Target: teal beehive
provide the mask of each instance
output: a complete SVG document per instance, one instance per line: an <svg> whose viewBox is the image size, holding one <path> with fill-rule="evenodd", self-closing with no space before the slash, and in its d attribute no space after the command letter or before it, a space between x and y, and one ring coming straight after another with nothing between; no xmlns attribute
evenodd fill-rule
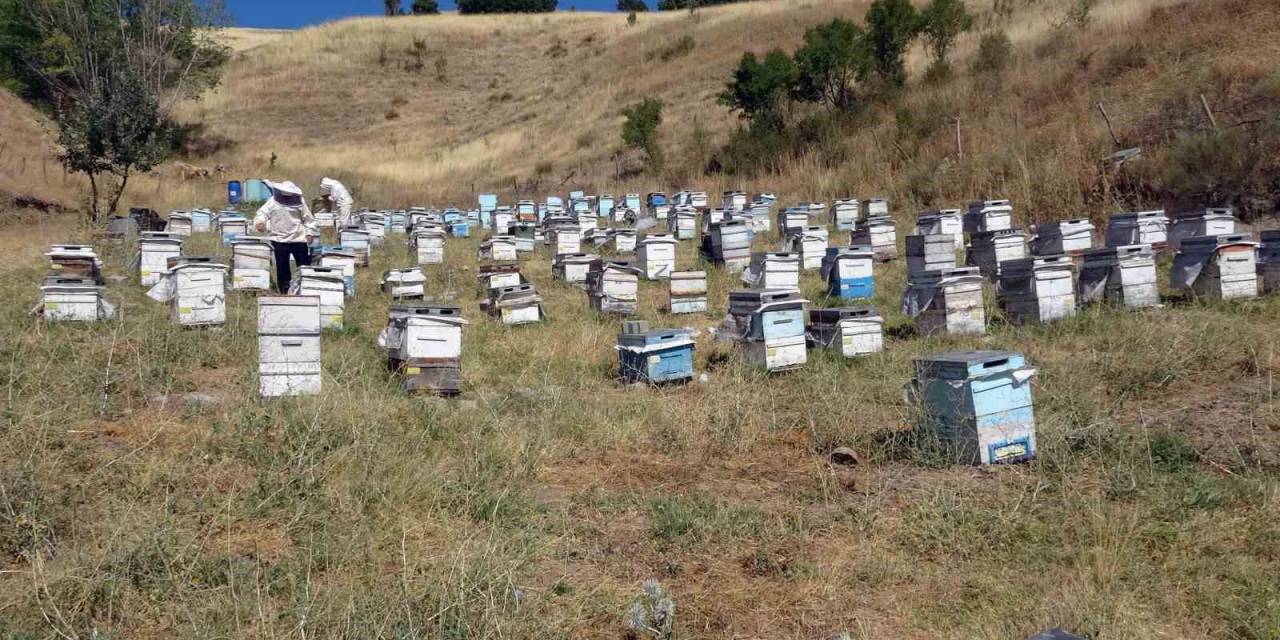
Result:
<svg viewBox="0 0 1280 640"><path fill-rule="evenodd" d="M1035 369L1027 365L1021 353L998 351L966 351L927 356L914 360L915 378L912 383L912 392L919 409L917 429L936 434L940 443L958 462L989 464L1025 461L1035 457L1035 423L1030 385Z"/></svg>

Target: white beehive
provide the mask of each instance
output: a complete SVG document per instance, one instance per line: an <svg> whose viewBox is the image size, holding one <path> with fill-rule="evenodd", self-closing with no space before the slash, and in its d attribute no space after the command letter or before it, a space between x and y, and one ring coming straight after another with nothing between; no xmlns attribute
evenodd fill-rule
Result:
<svg viewBox="0 0 1280 640"><path fill-rule="evenodd" d="M931 270L946 269L952 269L957 267L954 240L950 234L933 234L931 235L915 235L906 237L906 250L909 275Z"/></svg>
<svg viewBox="0 0 1280 640"><path fill-rule="evenodd" d="M984 200L970 203L963 220L964 231L971 234L982 232L993 232L1007 230L1012 228L1012 216L1013 210L1009 200Z"/></svg>
<svg viewBox="0 0 1280 640"><path fill-rule="evenodd" d="M801 258L798 254L788 253L758 252L752 254L751 264L742 273L741 280L752 288L768 290L798 290L800 285Z"/></svg>
<svg viewBox="0 0 1280 640"><path fill-rule="evenodd" d="M1159 306L1159 298L1156 267L1153 249L1150 245L1130 245L1125 246L1101 248L1085 252L1077 288L1077 300L1081 305L1104 301L1135 308Z"/></svg>
<svg viewBox="0 0 1280 640"><path fill-rule="evenodd" d="M265 238L242 236L233 241L231 245L232 261L232 290L252 290L265 291L271 288L272 246Z"/></svg>
<svg viewBox="0 0 1280 640"><path fill-rule="evenodd" d="M388 270L383 276L380 284L384 292L388 293L393 300L414 299L423 297L425 293L425 276L420 268L416 267Z"/></svg>
<svg viewBox="0 0 1280 640"><path fill-rule="evenodd" d="M320 299L314 296L263 296L258 299L258 331L259 395L264 398L286 396L319 394L321 390Z"/></svg>
<svg viewBox="0 0 1280 640"><path fill-rule="evenodd" d="M1045 323L1073 316L1076 310L1074 267L1072 260L1065 255L1025 258L1001 263L999 275L998 298L1007 320L1016 325Z"/></svg>
<svg viewBox="0 0 1280 640"><path fill-rule="evenodd" d="M821 266L829 245L829 233L827 227L815 225L796 230L789 235L787 244L790 250L799 255L801 268L806 271L819 270Z"/></svg>
<svg viewBox="0 0 1280 640"><path fill-rule="evenodd" d="M302 266L298 278L298 295L319 297L320 303L321 327L328 329L341 329L343 325L344 305L346 294L345 279L342 267L310 266Z"/></svg>
<svg viewBox="0 0 1280 640"><path fill-rule="evenodd" d="M574 253L557 255L552 267L553 278L572 284L586 284L587 276L591 263L599 257L593 254Z"/></svg>
<svg viewBox="0 0 1280 640"><path fill-rule="evenodd" d="M860 202L855 198L849 198L835 200L830 207L832 223L837 231L852 231L857 228L857 223L860 213Z"/></svg>
<svg viewBox="0 0 1280 640"><path fill-rule="evenodd" d="M1025 235L1019 230L1007 229L999 231L981 231L972 233L966 259L967 266L978 267L984 277L995 280L1001 263L1028 257Z"/></svg>
<svg viewBox="0 0 1280 640"><path fill-rule="evenodd" d="M1231 208L1210 208L1208 209L1177 215L1172 218L1167 237L1168 246L1175 250L1179 249L1183 240L1192 237L1229 235L1234 234L1236 221Z"/></svg>
<svg viewBox="0 0 1280 640"><path fill-rule="evenodd" d="M886 216L873 216L865 219L858 228L850 233L850 246L869 246L878 261L888 261L898 258L896 224L892 219Z"/></svg>
<svg viewBox="0 0 1280 640"><path fill-rule="evenodd" d="M479 249L480 258L484 260L499 261L516 261L518 258L515 239L510 236L500 235L488 239L482 242Z"/></svg>
<svg viewBox="0 0 1280 640"><path fill-rule="evenodd" d="M415 230L410 237L416 256L416 263L420 266L444 263L444 253L445 233L435 228L420 228Z"/></svg>
<svg viewBox="0 0 1280 640"><path fill-rule="evenodd" d="M1172 266L1171 285L1175 288L1189 292L1198 297L1218 299L1251 298L1258 295L1257 273L1255 253L1257 244L1248 235L1231 234L1229 235L1201 236L1183 238Z"/></svg>
<svg viewBox="0 0 1280 640"><path fill-rule="evenodd" d="M986 317L982 289L982 277L976 267L928 271L913 276L903 297L902 312L914 318L921 334L981 335L986 332Z"/></svg>
<svg viewBox="0 0 1280 640"><path fill-rule="evenodd" d="M1167 241L1169 220L1162 209L1140 212L1118 213L1112 216L1108 222L1106 234L1106 243L1108 247L1114 247L1140 245L1149 245L1155 248L1163 247Z"/></svg>
<svg viewBox="0 0 1280 640"><path fill-rule="evenodd" d="M958 250L964 248L964 231L961 213L960 209L945 209L939 210L935 209L919 213L915 229L915 235L945 235L952 236L954 241L954 249Z"/></svg>
<svg viewBox="0 0 1280 640"><path fill-rule="evenodd" d="M139 242L139 261L140 284L149 287L155 285L167 271L169 259L180 256L183 248L183 240L181 236L165 232L143 232Z"/></svg>
<svg viewBox="0 0 1280 640"><path fill-rule="evenodd" d="M1088 218L1078 218L1036 225L1030 243L1031 254L1038 256L1069 255L1077 256L1092 248L1093 242L1092 234L1094 227Z"/></svg>
<svg viewBox="0 0 1280 640"><path fill-rule="evenodd" d="M326 248L319 254L319 266L339 268L343 275L345 287L345 295L349 297L356 294L355 281L355 272L357 261L357 255L353 250L342 248Z"/></svg>
<svg viewBox="0 0 1280 640"><path fill-rule="evenodd" d="M181 326L197 326L220 325L226 322L225 298L227 265L210 262L192 262L180 261L175 264L171 263L168 276L172 282L172 304L174 321Z"/></svg>
<svg viewBox="0 0 1280 640"><path fill-rule="evenodd" d="M862 307L815 309L809 311L809 336L815 346L833 350L846 358L850 358L882 352L883 348L883 318L873 307Z"/></svg>
<svg viewBox="0 0 1280 640"><path fill-rule="evenodd" d="M666 279L675 271L676 259L676 239L668 234L652 234L644 237L639 243L638 258L646 279L653 280Z"/></svg>
<svg viewBox="0 0 1280 640"><path fill-rule="evenodd" d="M89 322L114 318L114 307L105 301L102 294L104 290L93 278L54 276L45 278L41 286L41 302L37 309L44 320L54 322L70 321Z"/></svg>
<svg viewBox="0 0 1280 640"><path fill-rule="evenodd" d="M668 311L673 314L705 313L707 309L707 275L705 271L678 271L672 273L670 278Z"/></svg>

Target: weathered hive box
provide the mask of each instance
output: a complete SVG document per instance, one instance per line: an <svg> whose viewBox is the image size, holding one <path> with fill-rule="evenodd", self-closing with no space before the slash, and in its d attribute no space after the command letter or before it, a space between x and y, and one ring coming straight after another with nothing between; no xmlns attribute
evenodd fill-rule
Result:
<svg viewBox="0 0 1280 640"><path fill-rule="evenodd" d="M688 205L697 209L702 210L708 208L709 204L708 193L701 191L693 191L689 193L688 201Z"/></svg>
<svg viewBox="0 0 1280 640"><path fill-rule="evenodd" d="M1012 324L1019 325L1044 323L1073 316L1076 310L1074 264L1069 256L1053 256L1026 258L1002 263L999 274L998 298L1006 317Z"/></svg>
<svg viewBox="0 0 1280 640"><path fill-rule="evenodd" d="M537 213L537 206L535 202L530 200L521 200L517 202L515 209L515 220L518 222L535 222L538 220Z"/></svg>
<svg viewBox="0 0 1280 640"><path fill-rule="evenodd" d="M270 289L271 283L272 249L270 242L264 238L245 236L237 237L231 244L232 266L232 289L265 291Z"/></svg>
<svg viewBox="0 0 1280 640"><path fill-rule="evenodd" d="M394 234L403 234L407 233L409 225L408 212L401 210L386 213L387 231ZM465 224L466 221L461 212L455 209L454 210L457 214L454 222Z"/></svg>
<svg viewBox="0 0 1280 640"><path fill-rule="evenodd" d="M832 223L837 231L852 231L856 229L860 211L860 202L855 198L848 198L835 200L830 207Z"/></svg>
<svg viewBox="0 0 1280 640"><path fill-rule="evenodd" d="M963 230L971 235L982 232L992 232L1008 230L1012 228L1012 216L1013 210L1009 200L984 200L970 203L963 219Z"/></svg>
<svg viewBox="0 0 1280 640"><path fill-rule="evenodd" d="M189 216L191 223L191 231L194 233L209 233L212 229L212 224L213 216L212 212L206 209L194 209L189 212Z"/></svg>
<svg viewBox="0 0 1280 640"><path fill-rule="evenodd" d="M982 289L983 280L977 268L970 267L922 272L913 276L903 297L901 310L904 314L915 318L917 328L921 334L981 335L986 332L986 317Z"/></svg>
<svg viewBox="0 0 1280 640"><path fill-rule="evenodd" d="M45 278L41 286L41 300L37 310L44 320L54 322L70 321L81 322L90 322L114 318L116 308L103 298L103 288L94 278L65 276L51 276Z"/></svg>
<svg viewBox="0 0 1280 640"><path fill-rule="evenodd" d="M710 225L710 232L703 238L703 253L709 261L722 264L735 271L745 268L750 263L752 232L748 224L740 220L731 219Z"/></svg>
<svg viewBox="0 0 1280 640"><path fill-rule="evenodd" d="M1036 225L1030 243L1031 254L1038 256L1068 255L1077 256L1093 247L1092 233L1095 228L1088 218L1078 218Z"/></svg>
<svg viewBox="0 0 1280 640"><path fill-rule="evenodd" d="M1156 268L1153 249L1149 244L1094 249L1084 253L1083 264L1077 286L1077 298L1080 305L1104 301L1135 308L1159 306L1159 297Z"/></svg>
<svg viewBox="0 0 1280 640"><path fill-rule="evenodd" d="M389 307L388 323L379 336L379 345L387 350L390 359L401 362L457 360L461 358L463 329L468 322L463 318L461 308L456 305L408 305L396 304Z"/></svg>
<svg viewBox="0 0 1280 640"><path fill-rule="evenodd" d="M1179 250L1183 239L1194 237L1229 235L1234 234L1236 221L1231 208L1210 208L1204 210L1178 215L1172 218L1167 237L1168 246L1175 250Z"/></svg>
<svg viewBox="0 0 1280 640"><path fill-rule="evenodd" d="M643 383L647 384L682 383L690 381L693 376L693 355L695 344L687 331L676 329L662 329L641 333L623 333L619 335L617 349L619 356L620 377L624 383Z"/></svg>
<svg viewBox="0 0 1280 640"><path fill-rule="evenodd" d="M670 209L670 205L664 192L651 192L646 197L646 211L647 215L658 220L666 220Z"/></svg>
<svg viewBox="0 0 1280 640"><path fill-rule="evenodd" d="M498 235L484 241L480 243L479 253L480 258L484 260L499 261L516 261L518 258L515 239L510 236Z"/></svg>
<svg viewBox="0 0 1280 640"><path fill-rule="evenodd" d="M511 230L517 252L529 253L534 251L536 243L539 239L540 233L539 227L536 223L528 222L517 222L511 226Z"/></svg>
<svg viewBox="0 0 1280 640"><path fill-rule="evenodd" d="M1109 219L1106 234L1106 243L1108 247L1114 247L1140 245L1149 245L1158 250L1166 244L1168 235L1167 227L1169 221L1162 209L1152 211L1119 213L1115 214Z"/></svg>
<svg viewBox="0 0 1280 640"><path fill-rule="evenodd" d="M1269 294L1280 292L1280 230L1261 231L1260 238L1261 242L1258 248L1258 270L1262 279L1262 288L1264 293Z"/></svg>
<svg viewBox="0 0 1280 640"><path fill-rule="evenodd" d="M669 290L668 311L673 314L705 313L707 309L707 275L705 271L678 271L671 274Z"/></svg>
<svg viewBox="0 0 1280 640"><path fill-rule="evenodd" d="M801 260L799 255L792 253L757 252L752 254L751 263L742 273L741 280L750 287L768 290L799 290Z"/></svg>
<svg viewBox="0 0 1280 640"><path fill-rule="evenodd" d="M638 252L638 258L644 273L645 278L650 280L667 279L675 269L676 261L676 239L668 234L656 234L646 236L641 240Z"/></svg>
<svg viewBox="0 0 1280 640"><path fill-rule="evenodd" d="M610 237L613 243L613 251L618 254L629 254L635 252L637 244L637 235L635 231L631 229L615 229L610 232Z"/></svg>
<svg viewBox="0 0 1280 640"><path fill-rule="evenodd" d="M566 227L562 226L549 229L546 234L548 240L553 250L553 255L557 256L569 254L579 254L581 251L581 230L576 227Z"/></svg>
<svg viewBox="0 0 1280 640"><path fill-rule="evenodd" d="M675 211L668 217L668 229L677 240L687 240L696 239L698 234L697 211L691 207L677 207Z"/></svg>
<svg viewBox="0 0 1280 640"><path fill-rule="evenodd" d="M319 394L321 390L320 299L314 296L263 296L258 299L258 323L259 395L264 398L273 397Z"/></svg>
<svg viewBox="0 0 1280 640"><path fill-rule="evenodd" d="M802 207L790 207L782 211L777 214L777 225L780 232L785 235L801 230L809 226L809 212L807 206Z"/></svg>
<svg viewBox="0 0 1280 640"><path fill-rule="evenodd" d="M336 212L328 211L316 211L312 214L318 228L332 228L336 226L337 218Z"/></svg>
<svg viewBox="0 0 1280 640"><path fill-rule="evenodd" d="M379 246L385 243L387 224L386 216L378 213L367 212L359 215L360 223L360 228L368 233L370 246Z"/></svg>
<svg viewBox="0 0 1280 640"><path fill-rule="evenodd" d="M496 235L509 235L511 227L516 221L514 212L507 208L500 207L493 212L493 222L492 227Z"/></svg>
<svg viewBox="0 0 1280 640"><path fill-rule="evenodd" d="M556 255L552 268L553 278L572 284L585 284L591 263L599 258L595 254L579 253Z"/></svg>
<svg viewBox="0 0 1280 640"><path fill-rule="evenodd" d="M614 197L610 194L598 194L596 201L596 213L599 218L609 219L611 217L615 207L615 202Z"/></svg>
<svg viewBox="0 0 1280 640"><path fill-rule="evenodd" d="M638 289L638 269L626 261L603 259L596 259L590 264L587 279L588 294L591 307L598 312L625 315L633 315L637 312Z"/></svg>
<svg viewBox="0 0 1280 640"><path fill-rule="evenodd" d="M339 329L343 328L344 306L346 294L345 278L342 267L310 266L302 266L297 281L297 294L307 296L316 296L320 301L321 327L327 329Z"/></svg>
<svg viewBox="0 0 1280 640"><path fill-rule="evenodd" d="M885 216L868 217L856 230L850 232L850 244L856 246L870 246L877 261L890 261L898 257L896 224L892 219Z"/></svg>
<svg viewBox="0 0 1280 640"><path fill-rule="evenodd" d="M50 274L63 277L87 278L101 285L102 281L101 267L102 263L92 245L53 244L43 253L49 262Z"/></svg>
<svg viewBox="0 0 1280 640"><path fill-rule="evenodd" d="M637 214L642 210L642 201L641 196L637 193L629 193L624 195L623 208ZM615 220L620 221L622 220L617 220L617 211L615 211Z"/></svg>
<svg viewBox="0 0 1280 640"><path fill-rule="evenodd" d="M725 191L722 195L722 208L727 211L735 212L742 211L747 205L747 197L745 193L740 191Z"/></svg>
<svg viewBox="0 0 1280 640"><path fill-rule="evenodd" d="M339 244L355 253L357 266L367 267L370 263L371 246L371 237L369 232L361 229L348 228L342 229L339 233Z"/></svg>
<svg viewBox="0 0 1280 640"><path fill-rule="evenodd" d="M805 329L805 307L807 303L797 291L736 291L730 293L730 308L724 327L730 337L736 338L747 358L772 372L803 367L807 360Z"/></svg>
<svg viewBox="0 0 1280 640"><path fill-rule="evenodd" d="M821 269L822 276L828 285L828 295L842 299L868 299L874 296L875 290L874 274L873 270L874 254L868 247L832 247L827 250Z"/></svg>
<svg viewBox="0 0 1280 640"><path fill-rule="evenodd" d="M994 280L1002 263L1027 257L1026 237L1020 230L1007 229L998 231L980 231L972 233L966 259L967 266L979 268L983 276Z"/></svg>
<svg viewBox="0 0 1280 640"><path fill-rule="evenodd" d="M174 322L182 326L198 326L221 325L226 321L225 297L227 265L214 263L211 259L171 258L168 277L171 281Z"/></svg>
<svg viewBox="0 0 1280 640"><path fill-rule="evenodd" d="M520 272L518 263L514 262L483 264L478 267L478 278L485 293L492 289L519 285L524 283L524 278Z"/></svg>
<svg viewBox="0 0 1280 640"><path fill-rule="evenodd" d="M193 230L192 217L190 213L181 211L172 211L168 216L165 229L167 233L179 236L190 236Z"/></svg>
<svg viewBox="0 0 1280 640"><path fill-rule="evenodd" d="M937 435L940 444L957 462L969 464L990 464L1019 462L1033 459L1036 454L1035 422L1030 384L1036 370L1026 365L1022 354L1012 352L974 351L942 354L915 359L912 391L918 405L919 416L917 426L923 432Z"/></svg>
<svg viewBox="0 0 1280 640"><path fill-rule="evenodd" d="M579 230L584 234L598 228L598 219L593 212L588 211L579 214L577 218Z"/></svg>
<svg viewBox="0 0 1280 640"><path fill-rule="evenodd" d="M883 319L875 308L867 306L815 309L809 311L809 336L815 346L835 350L844 357L851 358L881 352L883 348Z"/></svg>
<svg viewBox="0 0 1280 640"><path fill-rule="evenodd" d="M931 235L915 235L906 237L906 248L908 273L912 274L941 269L953 269L957 266L955 250L954 236L947 234L935 234Z"/></svg>
<svg viewBox="0 0 1280 640"><path fill-rule="evenodd" d="M236 214L220 214L217 219L219 232L224 245L229 245L236 239L248 233L248 221L244 216Z"/></svg>
<svg viewBox="0 0 1280 640"><path fill-rule="evenodd" d="M871 198L864 203L865 209L863 218L867 219L885 217L889 217L890 215L888 200L884 198Z"/></svg>
<svg viewBox="0 0 1280 640"><path fill-rule="evenodd" d="M393 300L414 299L422 298L425 294L425 276L420 268L416 267L393 269L386 272L383 276L380 283L382 290L390 295Z"/></svg>
<svg viewBox="0 0 1280 640"><path fill-rule="evenodd" d="M486 309L490 315L500 317L504 324L511 325L520 325L541 322L545 317L541 298L532 284L524 284L516 286L504 287L490 290L490 299Z"/></svg>
<svg viewBox="0 0 1280 640"><path fill-rule="evenodd" d="M441 215L441 221L446 225L456 222L461 222L465 220L465 218L461 210L451 207L444 210Z"/></svg>
<svg viewBox="0 0 1280 640"><path fill-rule="evenodd" d="M746 210L748 224L752 233L768 233L771 229L771 212L772 208L771 204L762 202L753 202Z"/></svg>
<svg viewBox="0 0 1280 640"><path fill-rule="evenodd" d="M1256 243L1244 234L1187 237L1180 240L1181 247L1172 264L1171 284L1174 288L1187 291L1198 297L1217 299L1252 298L1258 295L1257 272L1255 258Z"/></svg>
<svg viewBox="0 0 1280 640"><path fill-rule="evenodd" d="M356 292L355 275L357 260L357 255L355 251L344 247L327 247L320 252L319 262L320 266L336 268L340 269L343 275L345 292L345 296L354 296Z"/></svg>
<svg viewBox="0 0 1280 640"><path fill-rule="evenodd" d="M801 229L792 231L788 237L788 245L791 250L799 255L801 269L808 271L820 269L829 245L829 232L825 226L808 226Z"/></svg>
<svg viewBox="0 0 1280 640"><path fill-rule="evenodd" d="M472 225L469 220L461 220L445 224L449 236L457 238L465 238L470 237Z"/></svg>
<svg viewBox="0 0 1280 640"><path fill-rule="evenodd" d="M915 235L945 235L953 237L955 251L964 248L964 231L961 212L959 209L935 209L920 213L917 218L915 230Z"/></svg>

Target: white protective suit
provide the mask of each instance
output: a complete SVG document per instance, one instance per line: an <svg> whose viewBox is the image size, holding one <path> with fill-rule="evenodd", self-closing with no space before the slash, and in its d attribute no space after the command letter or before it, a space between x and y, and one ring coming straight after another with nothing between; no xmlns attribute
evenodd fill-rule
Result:
<svg viewBox="0 0 1280 640"><path fill-rule="evenodd" d="M286 205L279 202L273 197L266 201L256 214L253 222L255 227L260 224L265 224L267 239L276 242L308 242L310 237L320 236L314 217L304 200L297 205Z"/></svg>
<svg viewBox="0 0 1280 640"><path fill-rule="evenodd" d="M348 189L341 183L328 177L321 179L320 190L321 195L327 195L333 203L337 217L336 221L338 228L345 228L350 220L353 207L353 200Z"/></svg>

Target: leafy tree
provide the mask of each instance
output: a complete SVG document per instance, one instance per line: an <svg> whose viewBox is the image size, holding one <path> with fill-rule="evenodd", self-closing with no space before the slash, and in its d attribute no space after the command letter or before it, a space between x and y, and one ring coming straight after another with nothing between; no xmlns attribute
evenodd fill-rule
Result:
<svg viewBox="0 0 1280 640"><path fill-rule="evenodd" d="M835 18L831 23L811 28L805 33L803 46L795 52L795 64L797 68L797 83L794 94L797 99L808 101L822 101L839 110L846 110L853 105L855 84L865 78L875 66L869 39L863 30L852 22Z"/></svg>
<svg viewBox="0 0 1280 640"><path fill-rule="evenodd" d="M657 8L661 11L665 11L687 9L696 9L701 7L721 5L744 1L745 0L659 0Z"/></svg>
<svg viewBox="0 0 1280 640"><path fill-rule="evenodd" d="M927 47L934 60L934 64L940 67L947 65L947 56L959 35L972 29L975 18L968 12L963 0L931 0L921 14L922 27Z"/></svg>
<svg viewBox="0 0 1280 640"><path fill-rule="evenodd" d="M617 10L621 12L635 13L638 12L647 12L649 9L648 5L642 0L618 0L617 6Z"/></svg>
<svg viewBox="0 0 1280 640"><path fill-rule="evenodd" d="M440 12L437 0L413 0L411 10L414 15L432 15L439 14Z"/></svg>
<svg viewBox="0 0 1280 640"><path fill-rule="evenodd" d="M624 142L628 147L644 151L651 165L656 167L660 166L662 161L661 150L657 143L657 131L662 122L663 103L659 99L648 98L624 109L625 121L622 128L621 135Z"/></svg>
<svg viewBox="0 0 1280 640"><path fill-rule="evenodd" d="M400 0L384 0L384 11L386 16L396 16L401 14L401 5Z"/></svg>
<svg viewBox="0 0 1280 640"><path fill-rule="evenodd" d="M920 15L908 0L874 0L867 13L866 19L873 48L876 72L882 78L896 85L903 85L906 76L904 61L905 54L911 43L920 32L922 25Z"/></svg>
<svg viewBox="0 0 1280 640"><path fill-rule="evenodd" d="M225 21L218 7L193 0L14 0L15 21L0 26L9 44L22 53L29 94L51 111L59 125L60 158L67 170L87 175L91 187L89 215L95 222L106 213L114 212L133 172L150 170L171 151L176 129L169 115L173 105L215 85L229 51L214 39L214 30Z"/></svg>
<svg viewBox="0 0 1280 640"><path fill-rule="evenodd" d="M457 5L459 13L464 14L505 13L529 13L550 12L556 10L557 0L458 0Z"/></svg>
<svg viewBox="0 0 1280 640"><path fill-rule="evenodd" d="M768 52L762 62L751 51L744 54L735 72L732 80L718 98L720 104L740 112L740 117L750 120L752 127L758 130L781 131L784 127L782 109L784 101L796 85L797 71L795 64L783 51L776 49Z"/></svg>

